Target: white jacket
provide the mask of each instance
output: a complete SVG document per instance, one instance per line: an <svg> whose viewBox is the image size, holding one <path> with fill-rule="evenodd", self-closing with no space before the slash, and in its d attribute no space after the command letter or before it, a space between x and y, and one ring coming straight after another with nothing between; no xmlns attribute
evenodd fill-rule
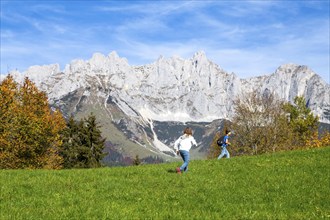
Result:
<svg viewBox="0 0 330 220"><path fill-rule="evenodd" d="M189 151L193 145L197 145L197 144L193 136L184 134L185 135L183 135L176 140L174 144L174 149L177 150L182 150Z"/></svg>

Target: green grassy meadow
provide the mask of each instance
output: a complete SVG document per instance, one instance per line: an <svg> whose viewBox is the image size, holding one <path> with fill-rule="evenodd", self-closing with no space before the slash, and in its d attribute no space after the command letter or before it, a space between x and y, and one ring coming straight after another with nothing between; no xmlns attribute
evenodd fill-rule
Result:
<svg viewBox="0 0 330 220"><path fill-rule="evenodd" d="M330 219L330 147L325 148L286 152L257 156L234 157L229 159L215 160L194 160L190 163L188 173L180 175L174 172L175 167L181 165L181 162L152 165L90 169L62 170L0 170L0 177L1 196L0 201L0 220L15 219L122 219Z"/></svg>

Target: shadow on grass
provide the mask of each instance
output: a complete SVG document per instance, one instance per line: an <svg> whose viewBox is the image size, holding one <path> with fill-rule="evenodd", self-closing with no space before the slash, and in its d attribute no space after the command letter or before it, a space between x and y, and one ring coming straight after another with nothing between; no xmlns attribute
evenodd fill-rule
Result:
<svg viewBox="0 0 330 220"><path fill-rule="evenodd" d="M174 169L168 169L167 172L170 173L176 173L176 170Z"/></svg>

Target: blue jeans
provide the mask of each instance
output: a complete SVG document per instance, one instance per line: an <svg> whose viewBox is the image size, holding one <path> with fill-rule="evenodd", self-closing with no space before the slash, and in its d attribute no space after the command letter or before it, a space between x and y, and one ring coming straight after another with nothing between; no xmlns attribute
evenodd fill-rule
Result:
<svg viewBox="0 0 330 220"><path fill-rule="evenodd" d="M184 172L188 171L188 166L190 158L189 152L184 150L181 150L179 151L182 158L184 162L181 166L180 169L182 171L186 171Z"/></svg>
<svg viewBox="0 0 330 220"><path fill-rule="evenodd" d="M218 160L221 159L225 154L226 156L226 158L230 158L230 155L227 149L225 148L227 147L222 147L222 149L221 153L218 158Z"/></svg>

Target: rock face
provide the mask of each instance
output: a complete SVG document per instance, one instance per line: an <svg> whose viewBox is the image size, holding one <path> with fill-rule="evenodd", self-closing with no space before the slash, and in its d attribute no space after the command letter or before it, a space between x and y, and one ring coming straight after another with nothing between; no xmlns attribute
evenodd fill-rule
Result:
<svg viewBox="0 0 330 220"><path fill-rule="evenodd" d="M182 131L170 132L174 130L170 125L177 124L181 129L188 124L194 124L197 130L201 127L205 128L200 130L200 145L196 152L205 152L209 145L216 130L222 123L220 119L229 119L234 115L232 101L244 93L256 90L262 94L271 92L281 99L292 102L296 96L304 96L313 112L320 117L320 121L330 124L330 86L308 67L292 64L281 65L273 74L241 80L233 73L227 73L216 64L208 60L204 52L197 52L191 59L185 60L178 57L165 58L161 57L153 63L141 66L130 66L127 60L118 56L115 51L106 56L96 53L89 61L73 60L62 72L57 64L46 66L33 66L23 73L11 72L19 81L26 76L36 83L39 88L45 91L48 95L51 105L61 108L64 114L68 116L72 114L78 117L84 117L92 111L101 119L104 134L117 148L126 148L126 153L136 146L154 154L160 154L173 155L173 142ZM207 130L211 126L214 130Z"/></svg>

